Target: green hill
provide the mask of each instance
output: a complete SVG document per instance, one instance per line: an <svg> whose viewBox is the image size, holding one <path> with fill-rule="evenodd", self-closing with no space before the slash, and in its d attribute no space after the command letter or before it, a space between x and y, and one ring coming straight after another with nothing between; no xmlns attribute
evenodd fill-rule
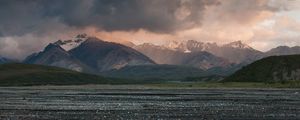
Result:
<svg viewBox="0 0 300 120"><path fill-rule="evenodd" d="M266 83L274 82L281 82L296 81L300 81L300 55L288 55L286 56L274 56L265 58L257 61L243 68L232 75L223 80L226 82L268 82Z"/></svg>
<svg viewBox="0 0 300 120"><path fill-rule="evenodd" d="M69 85L90 84L100 84L111 83L112 81L100 76L81 73L69 70L56 67L52 67L39 65L23 64L14 63L12 64L6 64L0 65L0 86L16 86L37 85Z"/></svg>

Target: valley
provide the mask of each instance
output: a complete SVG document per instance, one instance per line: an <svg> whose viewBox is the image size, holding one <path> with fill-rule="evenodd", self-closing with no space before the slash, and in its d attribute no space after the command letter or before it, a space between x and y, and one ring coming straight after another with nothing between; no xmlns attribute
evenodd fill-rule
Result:
<svg viewBox="0 0 300 120"><path fill-rule="evenodd" d="M0 0L0 120L128 120L278 120L300 120L300 0Z"/></svg>

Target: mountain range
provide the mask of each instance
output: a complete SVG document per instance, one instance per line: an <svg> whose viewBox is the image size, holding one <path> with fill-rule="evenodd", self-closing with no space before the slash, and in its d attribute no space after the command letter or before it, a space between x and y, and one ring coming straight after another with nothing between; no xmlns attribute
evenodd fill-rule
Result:
<svg viewBox="0 0 300 120"><path fill-rule="evenodd" d="M80 72L109 76L110 77L124 77L128 78L132 77L157 78L176 78L184 79L183 77L187 77L220 76L227 76L232 74L236 71L249 64L260 59L270 56L279 55L283 55L300 54L300 47L294 47L280 46L269 51L263 52L257 50L240 41L233 42L223 45L218 45L215 43L205 43L194 40L180 41L182 42L173 41L165 45L155 45L150 43L146 43L139 45L135 45L131 43L124 45L117 43L105 41L94 37L89 37L85 34L78 34L75 38L67 40L59 40L53 43L48 44L42 51L34 53L29 56L22 62L28 64L35 64L60 67ZM15 61L0 56L0 64L7 63Z"/></svg>
<svg viewBox="0 0 300 120"><path fill-rule="evenodd" d="M215 43L207 43L201 42L194 40L190 40L186 41L179 42L177 41L173 41L166 45L157 45L146 43L139 45L134 46L135 49L141 52L146 55L152 59L157 63L161 64L186 65L194 67L224 75L229 75L242 67L247 65L257 60L270 56L281 55L285 55L300 54L300 46L293 47L281 46L272 49L266 52L263 52L256 50L248 45L239 41L237 41L222 45L218 45Z"/></svg>
<svg viewBox="0 0 300 120"><path fill-rule="evenodd" d="M161 64L179 65L190 66L198 68L205 70L215 67L225 67L231 63L225 59L216 56L210 53L205 51L189 52L185 52L182 50L173 50L165 47L157 46L147 43L137 46L134 47L134 48L154 60L156 63Z"/></svg>
<svg viewBox="0 0 300 120"><path fill-rule="evenodd" d="M256 50L240 41L238 41L223 45L218 45L215 43L206 43L193 40L189 40L187 41L179 42L173 41L166 45L158 46L151 44L148 43L136 46L135 48L143 53L147 55L155 61L159 63L164 63L168 64L171 63L172 65L172 61L165 61L161 60L161 56L157 55L158 52L161 51L163 52L168 50L170 51L177 52L176 54L180 52L188 54L200 52L208 52L214 55L215 56L223 58L223 59L228 61L228 63L237 63L235 64L244 63L250 63L260 58L263 54L264 53L257 50ZM169 52L165 54L172 53L170 52Z"/></svg>

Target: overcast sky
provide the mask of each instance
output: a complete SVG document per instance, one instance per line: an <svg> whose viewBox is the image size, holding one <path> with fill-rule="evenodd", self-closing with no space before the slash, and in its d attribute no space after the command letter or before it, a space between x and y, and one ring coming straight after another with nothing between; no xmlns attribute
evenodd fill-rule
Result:
<svg viewBox="0 0 300 120"><path fill-rule="evenodd" d="M130 41L138 44L146 42L157 44L163 44L171 40L187 40L192 39L205 42L215 42L219 44L224 44L234 41L241 40L258 50L265 51L277 46L283 45L294 46L300 45L300 0L0 0L0 55L15 58L23 58L29 54L40 50L50 42L60 39L67 39L79 33L86 33L106 40L117 41Z"/></svg>

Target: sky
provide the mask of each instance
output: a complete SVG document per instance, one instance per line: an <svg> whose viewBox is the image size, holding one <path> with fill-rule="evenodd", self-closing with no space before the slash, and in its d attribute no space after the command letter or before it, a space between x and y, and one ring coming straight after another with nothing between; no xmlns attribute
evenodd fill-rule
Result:
<svg viewBox="0 0 300 120"><path fill-rule="evenodd" d="M80 33L86 33L104 40L118 42L129 41L138 44L146 43L161 44L165 44L170 41L182 41L191 39L204 42L215 42L218 44L224 44L235 41L240 40L258 50L265 51L278 46L300 46L300 0L0 0L0 55L12 58L21 59L34 52L42 50L46 45L59 39L68 39Z"/></svg>

